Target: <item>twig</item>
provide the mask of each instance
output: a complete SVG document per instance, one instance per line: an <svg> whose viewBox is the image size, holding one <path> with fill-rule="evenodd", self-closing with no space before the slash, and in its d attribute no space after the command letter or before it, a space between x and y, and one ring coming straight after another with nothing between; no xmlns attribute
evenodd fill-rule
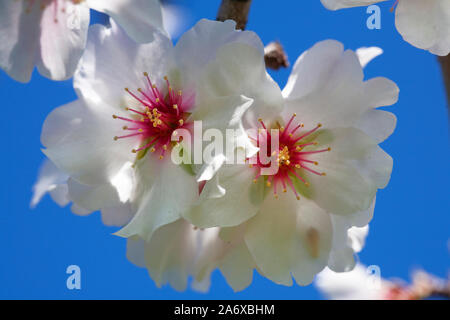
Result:
<svg viewBox="0 0 450 320"><path fill-rule="evenodd" d="M234 20L236 23L236 29L244 30L246 26L248 20L248 16L252 0L222 0L217 16L217 21L224 21L230 19Z"/></svg>
<svg viewBox="0 0 450 320"><path fill-rule="evenodd" d="M438 61L439 61L441 66L443 79L445 84L447 96L447 102L448 116L450 121L450 55L446 56L438 57Z"/></svg>
<svg viewBox="0 0 450 320"><path fill-rule="evenodd" d="M217 18L218 21L224 21L230 19L234 20L236 23L236 29L244 30L246 26L248 20L248 16L252 0L222 0L221 4L218 11ZM277 70L282 67L288 67L289 65L288 59L280 43L276 42L271 42L265 48L265 59L266 67L272 69Z"/></svg>

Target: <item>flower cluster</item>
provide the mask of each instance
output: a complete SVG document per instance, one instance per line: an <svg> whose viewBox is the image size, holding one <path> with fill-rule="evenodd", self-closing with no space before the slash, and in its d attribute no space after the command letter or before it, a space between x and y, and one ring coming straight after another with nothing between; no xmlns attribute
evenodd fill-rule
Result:
<svg viewBox="0 0 450 320"><path fill-rule="evenodd" d="M218 22L202 19L174 45L156 19L144 33L127 19L132 14L103 9L111 14L110 26L95 25L90 28L84 52L75 70L74 85L78 99L51 112L43 125L41 141L48 159L35 186L34 206L47 191L61 206L72 202L73 213L84 215L100 210L105 225L121 226L116 235L127 238L127 258L138 266L146 267L158 286L167 283L182 291L192 276L195 289L208 290L211 271L219 268L234 291L243 290L251 283L254 270L277 283L307 285L326 267L339 272L350 271L355 265L356 240L349 236L354 228L366 228L373 215L377 190L385 187L390 179L393 161L379 146L394 130L397 118L391 113L376 108L396 103L399 91L395 83L385 78L364 79L363 67L382 51L377 48L363 48L356 51L344 50L342 43L331 40L319 42L298 58L285 88L281 90L266 71L263 44L255 32L237 31L233 21ZM233 147L231 154L242 154L243 163L232 163L230 153L220 148L213 149L209 161L197 163L191 146L197 143L195 129L200 121L204 130L213 129L222 133ZM31 14L41 17L43 13L34 9L35 1L28 1L24 15ZM46 1L42 11L63 1ZM180 153L185 161L177 164L172 158ZM24 10L25 2L8 6ZM67 1L66 6L82 5L77 1ZM110 1L95 1L97 7ZM225 134L233 128L233 135Z"/></svg>

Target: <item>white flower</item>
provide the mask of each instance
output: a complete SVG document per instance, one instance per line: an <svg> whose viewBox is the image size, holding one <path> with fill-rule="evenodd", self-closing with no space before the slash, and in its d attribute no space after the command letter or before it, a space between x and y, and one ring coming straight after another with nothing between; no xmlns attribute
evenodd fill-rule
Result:
<svg viewBox="0 0 450 320"><path fill-rule="evenodd" d="M397 6L396 13L396 26L401 35L403 36L404 40L419 48L427 50L434 54L442 56L448 55L450 51L450 1L446 0L396 0L393 6ZM320 0L327 9L334 10L344 8L360 6L365 6L387 0Z"/></svg>
<svg viewBox="0 0 450 320"><path fill-rule="evenodd" d="M80 207L91 211L118 208L125 210L124 217L134 217L118 234L125 237L138 236L147 242L151 240L153 232L162 226L177 221L198 197L199 187L191 166L174 164L171 159L171 149L187 151L185 140L174 142L180 129L191 131L193 122L202 119L204 130L213 127L224 131L228 128L238 129L242 127L241 116L252 104L263 110L273 108L270 104L281 105L282 97L278 87L267 74L265 69L262 43L254 33L236 31L234 21L220 22L203 20L182 36L175 47L165 35L157 32L153 34L154 40L148 44L136 44L111 20L111 29L98 25L91 27L86 50L74 78L74 86L79 96L78 100L56 109L48 117L44 123L41 140L47 157L70 178L68 182L69 199ZM227 83L215 83L215 76L229 79ZM198 174L211 171L207 163ZM217 154L217 159L225 155ZM244 138L238 135L236 139Z"/></svg>
<svg viewBox="0 0 450 320"><path fill-rule="evenodd" d="M89 8L108 14L114 18L136 42L151 42L154 30L162 30L162 18L160 5L158 0L7 0L0 3L0 67L16 80L22 82L29 82L35 64L43 76L56 80L62 80L71 78L85 47L90 17Z"/></svg>
<svg viewBox="0 0 450 320"><path fill-rule="evenodd" d="M251 137L259 148L266 147L273 161L278 164L278 172L267 175L261 173L266 166L258 159L249 165L224 166L217 174L215 179L208 181L200 196L201 200L184 218L201 228L218 227L243 228L243 240L255 262L259 272L276 283L292 285L292 275L298 284L305 285L311 283L315 275L328 265L335 271L349 271L355 264L352 243L348 238L347 232L352 226L365 227L372 217L377 189L385 187L389 180L392 168L392 159L378 145L393 132L396 122L395 115L375 108L394 104L398 98L398 87L391 81L384 78L376 78L365 81L361 66L380 53L380 49L359 50L360 57L350 50L344 51L341 43L334 41L325 41L317 44L298 59L283 93L285 106L281 114L276 109L271 116L266 109L258 124L250 120L257 118L259 110L256 106L248 110L251 119L245 123L260 131L260 137L255 132ZM279 149L272 150L269 141L272 128L279 129ZM221 198L216 198L217 181L224 192Z"/></svg>

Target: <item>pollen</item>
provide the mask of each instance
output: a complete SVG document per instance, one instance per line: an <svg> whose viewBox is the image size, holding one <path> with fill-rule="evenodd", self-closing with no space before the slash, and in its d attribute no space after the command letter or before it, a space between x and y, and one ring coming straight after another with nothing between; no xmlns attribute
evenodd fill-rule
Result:
<svg viewBox="0 0 450 320"><path fill-rule="evenodd" d="M312 141L316 134L320 134L321 123L308 130L304 130L305 124L301 123L295 124L294 121L298 115L294 113L284 126L278 122L271 126L267 126L259 117L258 137L250 137L261 151L261 146L265 144L265 149L272 157L272 161L276 161L278 169L276 172L267 176L266 187L273 187L273 194L276 199L279 199L278 189L285 193L289 190L293 192L297 200L301 199L299 192L305 191L298 187L302 184L306 187L310 186L307 177L311 174L319 176L325 176L325 173L312 169L311 165L318 166L318 161L311 159L318 154L331 151L331 147L327 146L323 146L317 141ZM262 170L270 167L270 164L261 162L259 153L252 158L247 160L252 163L249 167L256 171L254 181L258 180L263 175ZM272 137L270 131L273 129L279 129L279 148L275 150L270 149L272 146L271 141ZM299 186L298 182L302 183Z"/></svg>
<svg viewBox="0 0 450 320"><path fill-rule="evenodd" d="M178 95L175 94L174 89L170 84L168 76L164 77L165 87L160 87L155 83L152 82L147 72L143 72L144 80L147 84L134 90L128 87L124 88L125 92L131 97L130 106L123 109L130 114L128 117L116 115L112 115L113 119L124 121L129 123L121 128L130 132L130 134L114 137L115 141L126 138L135 138L130 144L137 144L140 146L131 150L133 153L148 150L152 153L157 153L160 160L165 159L165 153L171 149L175 142L172 142L172 137L178 134L176 130L187 125L187 121L193 102L186 103L182 98L182 91L178 90ZM136 159L141 159L146 153L139 153Z"/></svg>

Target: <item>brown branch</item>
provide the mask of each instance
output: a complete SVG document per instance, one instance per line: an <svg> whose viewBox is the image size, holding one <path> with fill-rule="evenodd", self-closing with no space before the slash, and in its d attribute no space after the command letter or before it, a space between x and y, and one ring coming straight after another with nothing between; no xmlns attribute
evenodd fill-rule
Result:
<svg viewBox="0 0 450 320"><path fill-rule="evenodd" d="M224 21L230 19L234 20L236 23L236 29L244 30L246 26L248 20L248 16L252 0L222 0L216 19L219 21Z"/></svg>
<svg viewBox="0 0 450 320"><path fill-rule="evenodd" d="M447 102L448 116L450 120L450 55L446 55L448 56L442 56L438 57L438 61L439 61L441 66L442 74L444 80L447 96Z"/></svg>
<svg viewBox="0 0 450 320"><path fill-rule="evenodd" d="M230 19L234 20L236 23L236 29L244 30L246 26L252 0L222 0L216 19L219 21L224 21ZM272 69L277 70L282 67L286 68L290 65L288 59L280 43L276 42L270 42L265 48L265 59L266 67Z"/></svg>

